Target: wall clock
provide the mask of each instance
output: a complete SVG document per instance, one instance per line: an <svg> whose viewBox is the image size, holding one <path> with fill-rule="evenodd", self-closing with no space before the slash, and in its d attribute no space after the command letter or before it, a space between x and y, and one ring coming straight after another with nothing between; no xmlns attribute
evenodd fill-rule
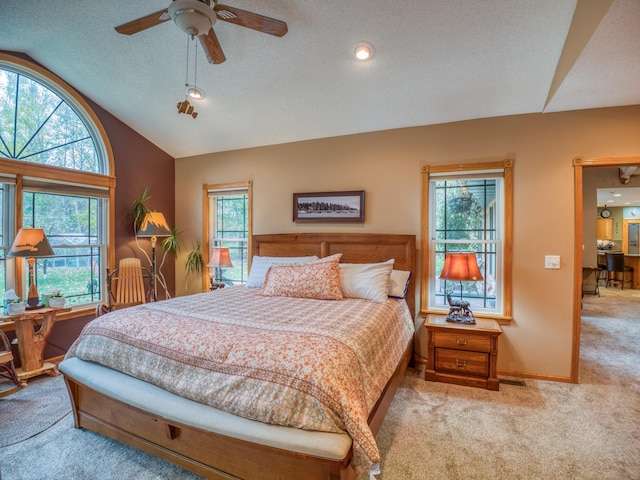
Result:
<svg viewBox="0 0 640 480"><path fill-rule="evenodd" d="M602 218L608 218L611 216L611 212L610 210L606 208L606 205L605 207L601 212L600 214Z"/></svg>

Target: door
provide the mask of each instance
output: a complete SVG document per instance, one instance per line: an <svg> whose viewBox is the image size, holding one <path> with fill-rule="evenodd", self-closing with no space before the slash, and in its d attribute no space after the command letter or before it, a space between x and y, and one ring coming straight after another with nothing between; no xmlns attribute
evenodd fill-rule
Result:
<svg viewBox="0 0 640 480"><path fill-rule="evenodd" d="M639 254L639 243L638 245L639 237L639 232L640 224L634 223L628 225L628 254Z"/></svg>

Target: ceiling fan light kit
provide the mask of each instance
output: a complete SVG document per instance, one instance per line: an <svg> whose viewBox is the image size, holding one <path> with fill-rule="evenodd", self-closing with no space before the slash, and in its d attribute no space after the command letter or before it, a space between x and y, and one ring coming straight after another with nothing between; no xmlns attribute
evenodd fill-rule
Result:
<svg viewBox="0 0 640 480"><path fill-rule="evenodd" d="M170 17L179 29L192 36L197 36L206 34L216 22L216 16L214 11L207 5L198 1L190 0L174 0L169 6L167 10Z"/></svg>
<svg viewBox="0 0 640 480"><path fill-rule="evenodd" d="M177 103L178 113L190 115L195 119L198 114L188 100L190 98L198 100L204 98L204 93L196 86L197 68L197 49L194 65L194 82L190 85L189 78L189 40L194 40L197 36L210 64L222 64L226 59L213 27L217 19L236 25L279 37L285 36L289 28L285 22L233 7L219 4L214 0L173 0L167 8L115 27L116 32L126 35L132 35L165 22L171 19L179 29L189 36L187 44L187 67L185 87L186 87L185 100Z"/></svg>
<svg viewBox="0 0 640 480"><path fill-rule="evenodd" d="M213 64L223 63L226 59L213 27L217 20L254 30L263 33L279 37L284 36L288 31L288 27L285 22L248 11L225 5L219 4L213 0L173 0L166 9L151 13L145 16L115 27L116 32L126 35L132 35L161 24L171 19L179 29L192 37L197 36L209 62Z"/></svg>
<svg viewBox="0 0 640 480"><path fill-rule="evenodd" d="M194 85L187 85L186 93L189 97L194 99L199 100L203 99L205 96L204 92L199 88Z"/></svg>

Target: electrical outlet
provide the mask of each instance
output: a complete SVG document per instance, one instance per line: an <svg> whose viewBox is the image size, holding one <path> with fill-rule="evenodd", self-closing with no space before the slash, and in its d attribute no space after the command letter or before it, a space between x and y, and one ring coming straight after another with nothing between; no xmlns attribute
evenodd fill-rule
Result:
<svg viewBox="0 0 640 480"><path fill-rule="evenodd" d="M560 256L556 255L546 255L545 258L545 269L559 269L560 267Z"/></svg>

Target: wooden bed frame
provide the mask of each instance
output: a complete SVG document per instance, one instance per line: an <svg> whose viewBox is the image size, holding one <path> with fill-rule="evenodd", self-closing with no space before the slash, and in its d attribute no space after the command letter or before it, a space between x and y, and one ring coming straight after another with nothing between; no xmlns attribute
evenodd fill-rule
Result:
<svg viewBox="0 0 640 480"><path fill-rule="evenodd" d="M357 477L350 465L351 451L340 461L302 454L257 444L209 432L159 417L106 396L65 375L65 379L71 399L76 428L83 428L102 434L179 465L207 478L226 480L232 479L353 480ZM343 252L342 263L373 263L395 258L394 269L415 272L415 236L387 234L314 234L288 234L258 235L253 237L252 254L264 256L288 256L317 255L321 257ZM369 417L369 424L374 434L377 433L413 353L413 344L410 342L401 360ZM415 311L415 283L412 278L407 295L407 301L413 316Z"/></svg>

